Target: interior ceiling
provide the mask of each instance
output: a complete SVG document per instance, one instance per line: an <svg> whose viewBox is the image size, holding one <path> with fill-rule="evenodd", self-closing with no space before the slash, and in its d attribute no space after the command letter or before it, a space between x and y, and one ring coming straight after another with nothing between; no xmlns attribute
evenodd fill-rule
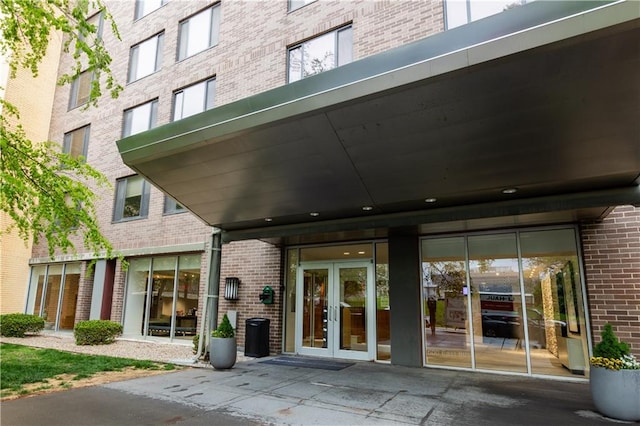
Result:
<svg viewBox="0 0 640 426"><path fill-rule="evenodd" d="M408 213L418 215L439 209L465 210L469 206L560 196L553 210L506 220L506 224L529 224L600 217L610 204L606 200L583 208L561 208L564 195L633 187L640 184L640 24L636 21L547 45L327 107L265 125L243 129L229 138L206 139L192 148L133 166L207 223L232 233L260 229L246 237L280 238L269 227L308 226L309 238L299 228L289 236L288 242L295 243L363 237L372 238L387 236L374 218ZM435 232L504 225L505 219L450 218L444 213L437 225L425 223L421 230ZM365 225L323 230L319 223L371 217ZM518 188L516 194L502 194L504 188ZM437 198L436 203L425 203L425 198ZM492 216L501 216L499 208Z"/></svg>

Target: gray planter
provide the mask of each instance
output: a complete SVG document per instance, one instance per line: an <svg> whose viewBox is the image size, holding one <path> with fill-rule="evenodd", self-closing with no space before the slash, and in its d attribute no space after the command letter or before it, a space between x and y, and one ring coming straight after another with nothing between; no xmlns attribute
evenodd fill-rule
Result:
<svg viewBox="0 0 640 426"><path fill-rule="evenodd" d="M636 421L640 420L640 370L611 370L601 367L591 366L590 377L591 392L594 404L599 412L608 417L616 419L631 421Z"/></svg>
<svg viewBox="0 0 640 426"><path fill-rule="evenodd" d="M231 338L227 338L211 337L210 344L210 362L215 369L227 369L232 368L236 361L237 355L237 343L235 337Z"/></svg>

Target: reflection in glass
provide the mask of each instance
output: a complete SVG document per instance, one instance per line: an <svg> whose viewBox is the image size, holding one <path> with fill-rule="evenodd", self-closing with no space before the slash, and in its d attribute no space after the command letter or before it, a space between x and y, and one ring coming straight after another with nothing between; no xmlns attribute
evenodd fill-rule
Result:
<svg viewBox="0 0 640 426"><path fill-rule="evenodd" d="M340 296L339 305L340 313L339 348L343 350L352 350L365 352L368 350L367 337L366 299L367 291L367 267L339 267L339 288Z"/></svg>
<svg viewBox="0 0 640 426"><path fill-rule="evenodd" d="M41 316L41 311L42 295L44 287L45 277L47 267L44 265L39 265L32 268L28 302L27 313L30 313L34 315Z"/></svg>
<svg viewBox="0 0 640 426"><path fill-rule="evenodd" d="M67 264L65 269L64 286L62 297L59 325L59 329L73 330L75 323L75 317L80 279L80 264Z"/></svg>
<svg viewBox="0 0 640 426"><path fill-rule="evenodd" d="M133 259L129 261L129 266L127 272L128 279L127 283L125 303L125 311L123 329L123 334L132 337L139 337L143 335L144 323L144 312L151 259L149 258Z"/></svg>
<svg viewBox="0 0 640 426"><path fill-rule="evenodd" d="M62 279L62 273L63 265L59 264L51 265L49 267L45 293L44 308L42 315L45 321L45 329L54 329L58 310L58 304Z"/></svg>
<svg viewBox="0 0 640 426"><path fill-rule="evenodd" d="M584 374L588 355L582 296L575 239L575 233L573 229L521 232L521 245L526 293L533 295L527 305L527 326L531 356L532 374L560 374L565 375Z"/></svg>
<svg viewBox="0 0 640 426"><path fill-rule="evenodd" d="M327 348L328 330L328 310L327 287L329 272L327 268L321 268L317 269L308 269L304 270L303 279L303 313L302 336L302 346L313 348Z"/></svg>
<svg viewBox="0 0 640 426"><path fill-rule="evenodd" d="M376 289L376 325L377 347L377 360L390 360L391 356L390 347L390 318L388 256L388 243L376 243L375 277Z"/></svg>
<svg viewBox="0 0 640 426"><path fill-rule="evenodd" d="M292 249L287 251L287 266L285 314L285 352L295 352L295 320L296 298L296 284L298 260L298 249Z"/></svg>
<svg viewBox="0 0 640 426"><path fill-rule="evenodd" d="M469 270L471 285L475 356L476 368L527 373L526 354L523 348L524 338L522 311L522 297L520 289L519 269L515 234L469 236L468 238L469 252ZM533 296L529 294L525 296L529 299Z"/></svg>
<svg viewBox="0 0 640 426"><path fill-rule="evenodd" d="M426 364L431 365L441 365L461 367L471 367L470 333L467 320L468 314L468 294L466 287L465 250L464 237L454 237L423 240L422 245L423 291L423 308L425 319Z"/></svg>

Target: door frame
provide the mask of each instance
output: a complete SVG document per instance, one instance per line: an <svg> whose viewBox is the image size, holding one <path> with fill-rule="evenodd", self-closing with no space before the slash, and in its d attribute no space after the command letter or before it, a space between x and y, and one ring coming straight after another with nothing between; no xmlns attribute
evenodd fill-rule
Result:
<svg viewBox="0 0 640 426"><path fill-rule="evenodd" d="M376 299L373 260L363 260L317 261L301 262L298 266L296 274L296 299L295 336L295 350L297 354L304 355L360 360L374 360L377 346L376 337ZM367 271L367 285L365 294L366 300L366 333L368 346L366 351L360 351L340 349L340 339L341 323L335 319L338 306L340 302L339 279L339 272L341 268L349 268L351 267L364 267ZM305 269L328 269L327 300L330 307L328 314L327 341L327 348L311 348L302 346L302 336L304 292L304 273Z"/></svg>

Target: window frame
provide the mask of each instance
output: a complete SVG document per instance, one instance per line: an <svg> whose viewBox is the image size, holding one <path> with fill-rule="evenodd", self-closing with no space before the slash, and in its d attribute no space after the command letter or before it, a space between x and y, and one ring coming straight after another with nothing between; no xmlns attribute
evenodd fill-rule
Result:
<svg viewBox="0 0 640 426"><path fill-rule="evenodd" d="M123 111L123 118L122 133L121 131L122 138L128 137L154 128L157 126L158 109L159 102L158 98L156 98L141 104L134 106ZM143 130L132 133L131 129L133 121L133 116L129 118L128 114L132 114L138 109L148 105L150 105L150 110L149 115L147 118L148 126Z"/></svg>
<svg viewBox="0 0 640 426"><path fill-rule="evenodd" d="M318 0L288 0L287 2L288 12L292 12L300 9L308 5L317 1Z"/></svg>
<svg viewBox="0 0 640 426"><path fill-rule="evenodd" d="M197 82L179 89L173 92L173 101L172 120L175 121L206 111L215 107L215 99L217 88L216 76ZM204 108L199 111L186 116L184 114L184 104L186 99L184 94L185 90L192 89L202 84L204 88L204 105L201 106ZM181 112L179 117L176 116L177 112L180 108Z"/></svg>
<svg viewBox="0 0 640 426"><path fill-rule="evenodd" d="M72 81L70 91L68 110L72 110L83 106L88 104L91 100L91 90L93 85L94 77L94 73L89 70L83 71ZM80 89L82 88L81 82L83 78L87 78L88 75L88 81L86 82L88 90L85 97L79 98ZM79 99L86 99L87 100L81 101Z"/></svg>
<svg viewBox="0 0 640 426"><path fill-rule="evenodd" d="M185 207L180 204L173 198L165 194L164 199L163 211L163 215L170 215L184 213L188 211Z"/></svg>
<svg viewBox="0 0 640 426"><path fill-rule="evenodd" d="M221 11L221 1L208 6L205 8L178 22L178 33L176 57L177 62L184 60L218 45L220 35ZM191 32L189 28L189 24L191 20L207 12L208 10L210 12L209 23L209 39L206 47L196 51L189 53L189 36Z"/></svg>
<svg viewBox="0 0 640 426"><path fill-rule="evenodd" d="M127 72L127 83L132 83L157 72L162 68L162 52L164 44L164 31L162 31L137 43L130 48L129 57L129 66ZM155 47L155 62L153 71L143 75L138 76L139 61L140 61L139 57L140 47L146 43L150 42L155 39L156 42Z"/></svg>
<svg viewBox="0 0 640 426"><path fill-rule="evenodd" d="M86 159L87 158L88 148L90 137L90 124L80 127L65 133L63 137L63 141L62 152L67 154L75 158L81 156ZM75 156L72 153L73 136L76 132L80 131L84 131L82 145L82 151L79 155Z"/></svg>
<svg viewBox="0 0 640 426"><path fill-rule="evenodd" d="M144 8L145 0L135 0L134 11L134 21L139 20L161 8L167 4L168 0L160 0L160 5L155 8L144 13Z"/></svg>
<svg viewBox="0 0 640 426"><path fill-rule="evenodd" d="M320 34L290 46L287 49L287 83L291 83L297 81L334 69L347 64L353 62L353 26L351 22L342 26ZM333 35L333 53L335 57L335 63L334 67L328 69L317 73L304 76L304 46L311 42L327 35ZM342 62L340 58L340 33L349 32L349 36L351 40L351 58L346 62ZM292 53L297 50L300 50L301 57L300 62L299 78L292 80L291 75Z"/></svg>
<svg viewBox="0 0 640 426"><path fill-rule="evenodd" d="M144 219L148 217L149 202L150 196L150 184L141 176L136 174L121 178L116 180L114 199L113 220L114 223L128 222L134 220ZM130 179L139 178L142 180L141 187L140 199L139 214L135 216L125 216L126 198L126 193L127 187L130 183Z"/></svg>

